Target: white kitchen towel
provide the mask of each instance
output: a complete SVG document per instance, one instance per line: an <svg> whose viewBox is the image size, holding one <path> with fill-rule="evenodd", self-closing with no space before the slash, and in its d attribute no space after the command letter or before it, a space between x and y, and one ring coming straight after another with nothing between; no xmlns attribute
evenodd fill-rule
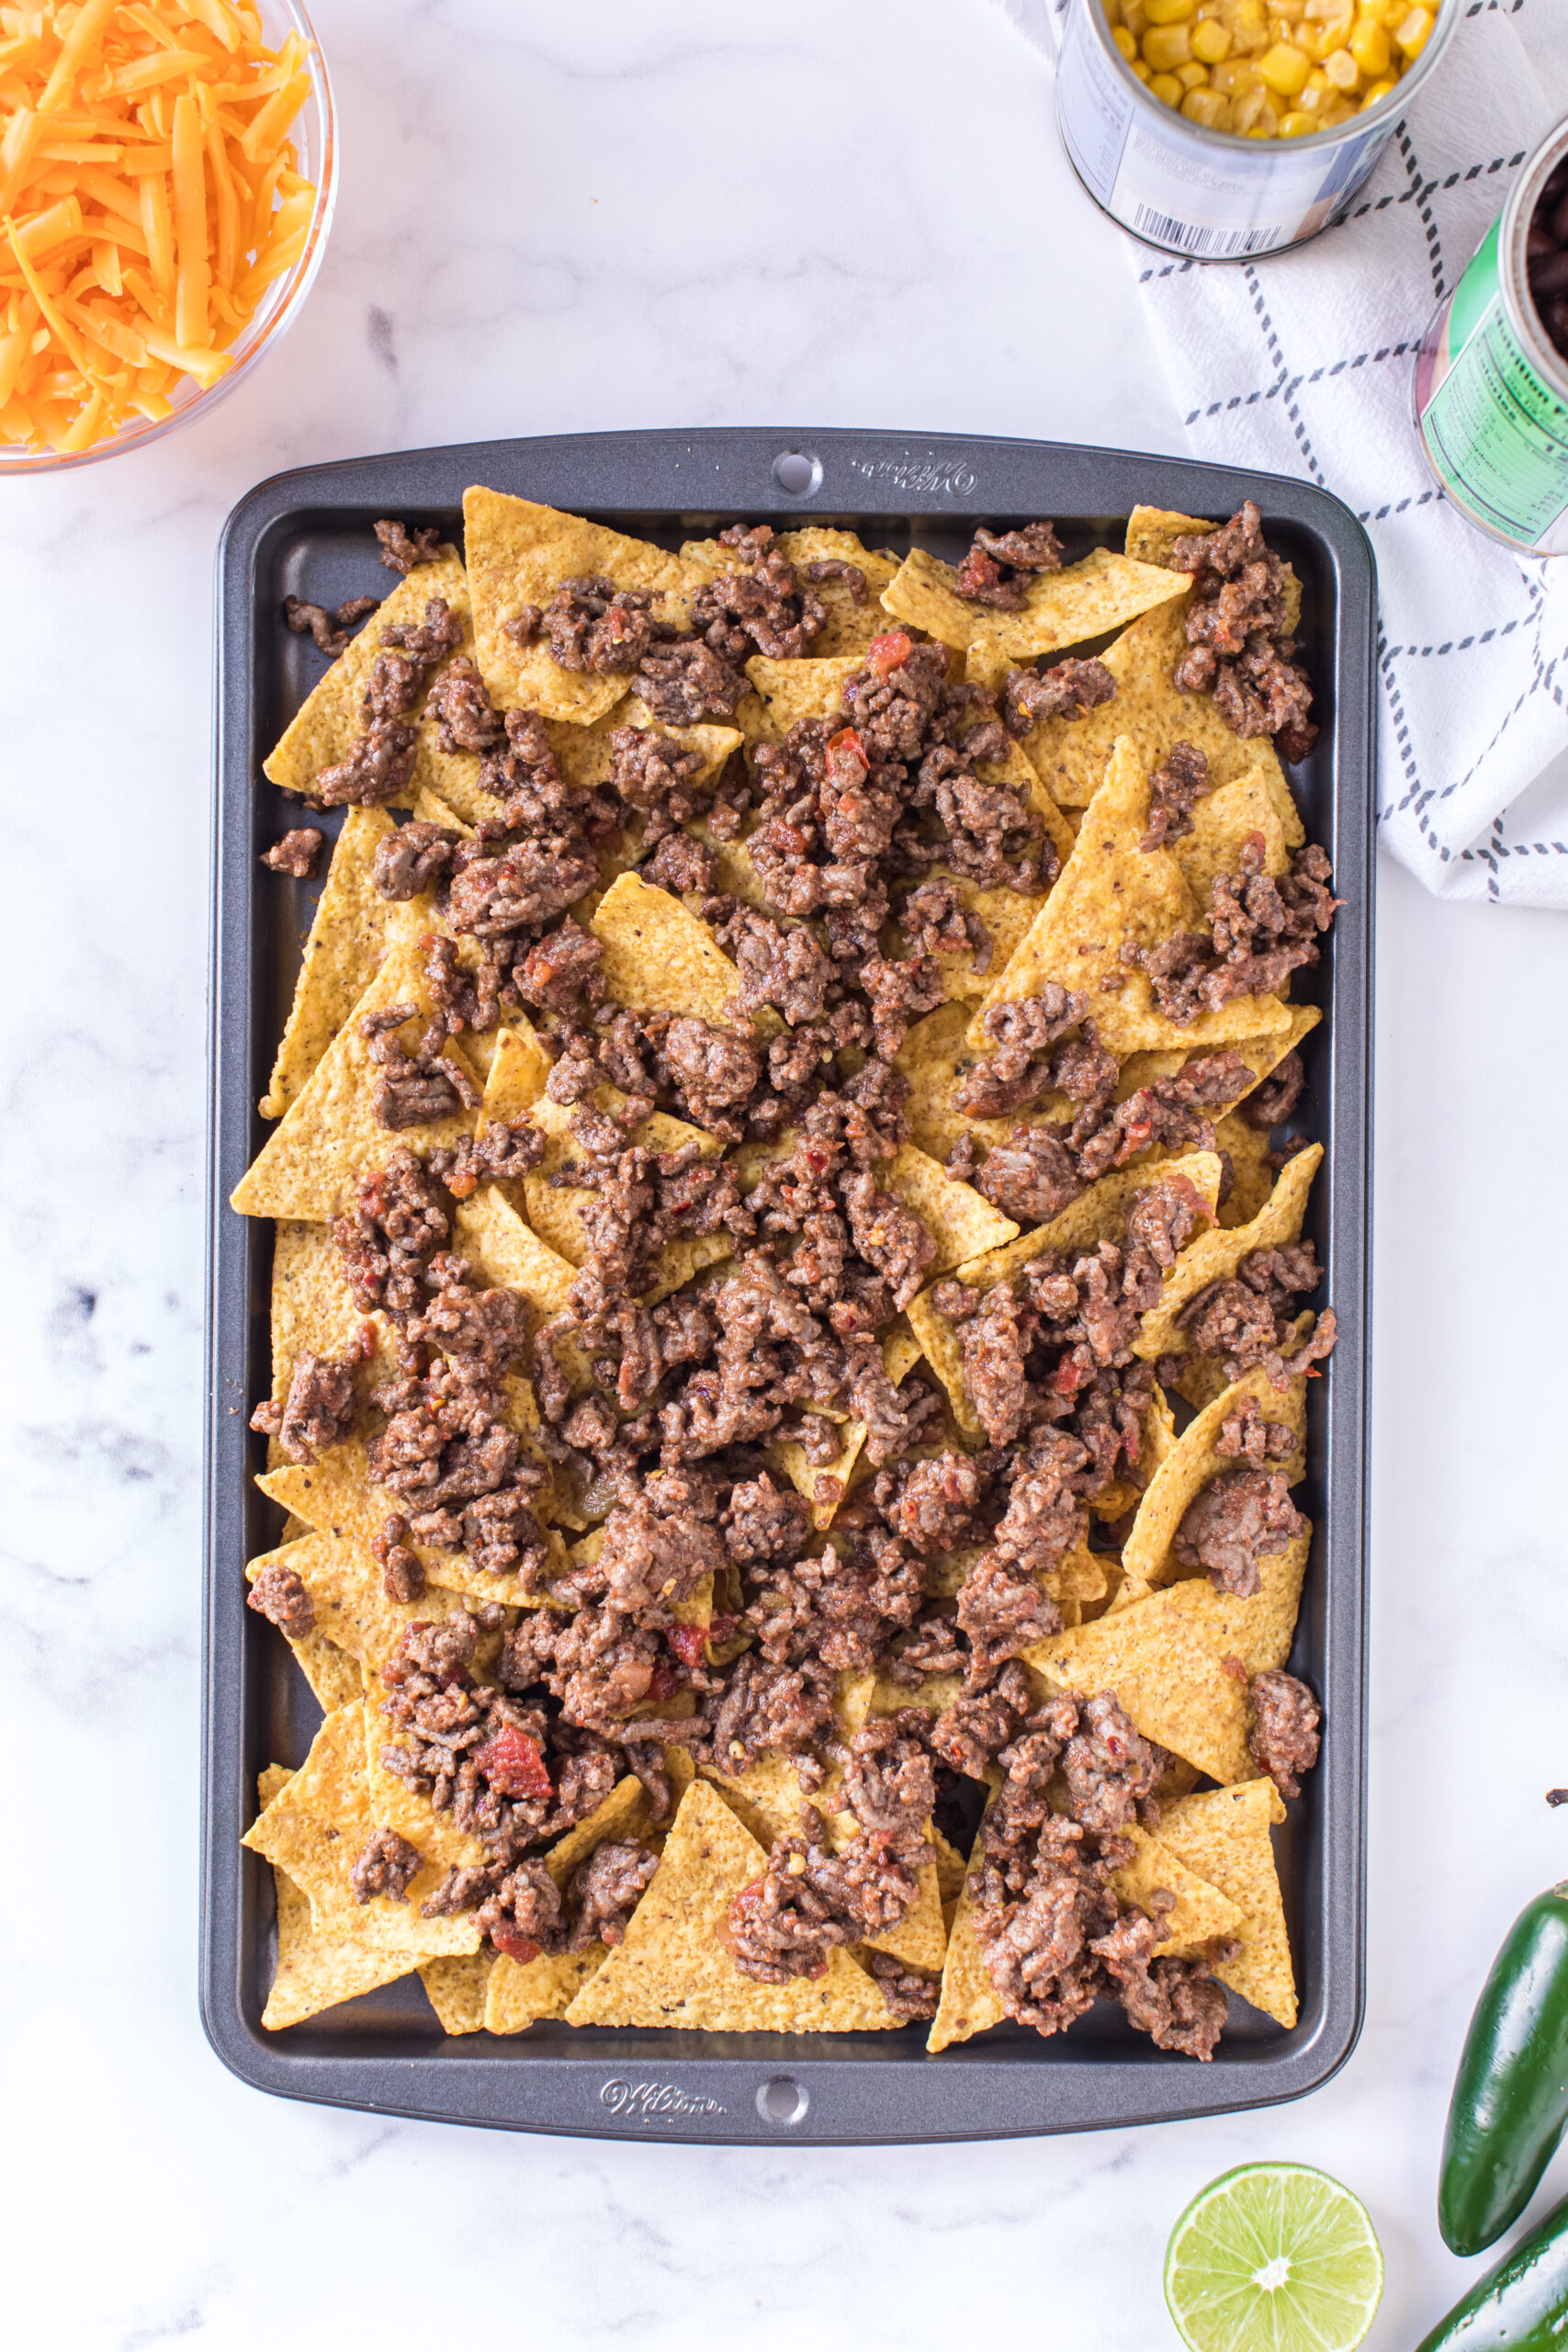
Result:
<svg viewBox="0 0 1568 2352"><path fill-rule="evenodd" d="M1507 197L1521 164L1568 106L1568 0L1468 0L1449 52L1414 103L1346 222L1292 253L1235 266L1167 259L1127 239L1159 354L1196 455L1225 464L1301 475L1335 492L1364 523L1377 552L1381 604L1378 658L1383 700L1379 786L1379 824L1392 852L1439 896L1568 908L1568 559L1524 559L1467 525L1434 484L1412 427L1409 395L1415 354L1438 302L1450 292ZM998 0L1023 33L1047 46L1062 8L1100 0Z"/></svg>

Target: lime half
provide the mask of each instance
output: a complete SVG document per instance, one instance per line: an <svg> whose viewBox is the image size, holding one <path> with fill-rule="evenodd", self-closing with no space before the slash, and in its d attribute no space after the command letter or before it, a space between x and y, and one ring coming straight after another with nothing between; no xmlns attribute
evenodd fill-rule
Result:
<svg viewBox="0 0 1568 2352"><path fill-rule="evenodd" d="M1190 2352L1352 2352L1370 2329L1382 2288L1382 2260L1371 2222L1362 2203L1340 2184L1315 2168L1290 2164L1254 2164L1223 2174L1192 2200L1172 2232L1167 2254L1164 2288L1170 2313Z"/></svg>

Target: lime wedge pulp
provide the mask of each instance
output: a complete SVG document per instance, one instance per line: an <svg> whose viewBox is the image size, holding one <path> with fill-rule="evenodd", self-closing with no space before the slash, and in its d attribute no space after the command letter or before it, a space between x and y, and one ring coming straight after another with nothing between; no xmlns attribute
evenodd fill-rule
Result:
<svg viewBox="0 0 1568 2352"><path fill-rule="evenodd" d="M1194 2352L1353 2352L1371 2326L1383 2286L1381 2250L1365 2208L1354 2195L1320 2170L1292 2164L1252 2164L1224 2174L1201 2191L1179 2218L1168 2246L1164 2284L1168 2309L1184 2343Z"/></svg>

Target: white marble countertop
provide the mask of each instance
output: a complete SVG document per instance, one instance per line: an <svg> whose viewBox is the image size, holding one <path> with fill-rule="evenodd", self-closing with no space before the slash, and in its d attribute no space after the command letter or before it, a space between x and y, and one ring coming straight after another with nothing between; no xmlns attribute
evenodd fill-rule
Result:
<svg viewBox="0 0 1568 2352"><path fill-rule="evenodd" d="M8 2304L18 2342L81 2352L180 2340L227 2351L358 2336L440 2343L453 2325L574 2346L794 2344L946 2346L999 2324L1048 2346L1174 2344L1158 2287L1165 2235L1191 2192L1235 2162L1273 2155L1322 2163L1368 2199L1389 2262L1375 2346L1408 2346L1471 2275L1437 2240L1432 2191L1447 2090L1470 2001L1514 1909L1564 1868L1568 1824L1540 1795L1568 1775L1568 1625L1558 1351L1568 1312L1561 1198L1568 1116L1554 1089L1568 1001L1568 925L1555 917L1438 906L1384 862L1379 964L1371 1920L1366 2032L1338 2079L1298 2107L1137 2132L964 2147L728 2152L494 2136L271 2102L227 2076L204 2044L196 2000L204 1060L212 548L230 504L260 476L308 461L479 435L653 424L789 422L957 429L1179 448L1118 235L1079 194L1055 143L1047 67L987 0L807 0L760 12L716 1L316 0L344 121L343 187L326 265L300 324L253 381L188 433L107 467L0 490L0 738L6 804L4 1122L7 1723L24 1772L7 1776Z"/></svg>

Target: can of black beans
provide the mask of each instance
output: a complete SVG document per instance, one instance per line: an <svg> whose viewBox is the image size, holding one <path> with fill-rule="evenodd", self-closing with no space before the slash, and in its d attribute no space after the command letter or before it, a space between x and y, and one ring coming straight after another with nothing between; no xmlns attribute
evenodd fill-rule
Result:
<svg viewBox="0 0 1568 2352"><path fill-rule="evenodd" d="M1517 548L1539 555L1568 554L1568 125L1556 127L1521 172L1507 203L1453 291L1436 313L1420 349L1413 376L1413 414L1427 463L1451 503L1482 530Z"/></svg>
<svg viewBox="0 0 1568 2352"><path fill-rule="evenodd" d="M1250 136L1208 127L1166 102L1139 78L1115 39L1103 0L1070 0L1063 26L1055 88L1058 122L1069 162L1099 207L1137 237L1161 250L1204 261L1245 261L1304 242L1342 219L1371 172L1414 96L1433 71L1454 31L1465 0L1439 0L1434 28L1418 55L1380 97L1334 128L1297 136Z"/></svg>

